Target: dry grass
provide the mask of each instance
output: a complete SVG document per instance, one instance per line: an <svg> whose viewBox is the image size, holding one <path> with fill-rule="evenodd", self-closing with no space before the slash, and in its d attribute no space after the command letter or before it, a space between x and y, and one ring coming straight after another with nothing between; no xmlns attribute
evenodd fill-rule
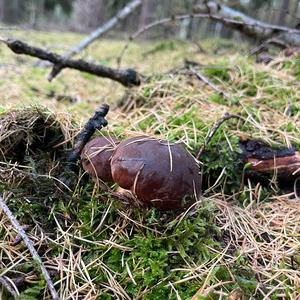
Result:
<svg viewBox="0 0 300 300"><path fill-rule="evenodd" d="M298 291L300 283L299 262L299 253L300 247L299 238L300 210L298 201L293 200L289 200L287 196L277 197L271 202L254 205L250 205L245 208L230 204L222 199L214 201L219 210L217 220L222 230L228 237L228 244L234 249L239 249L240 254L247 258L247 263L255 272L258 283L256 289L256 296L260 295L261 298L268 299L276 292L278 298L298 299L299 295ZM287 292L287 286L291 286L294 288ZM255 188L251 192L255 198Z"/></svg>

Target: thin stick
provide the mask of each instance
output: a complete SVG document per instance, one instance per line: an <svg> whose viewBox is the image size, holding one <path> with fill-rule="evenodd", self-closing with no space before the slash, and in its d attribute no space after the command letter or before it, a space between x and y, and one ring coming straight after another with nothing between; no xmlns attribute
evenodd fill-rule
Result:
<svg viewBox="0 0 300 300"><path fill-rule="evenodd" d="M44 266L42 261L40 257L34 247L33 243L29 238L22 227L12 213L2 197L1 195L0 198L0 207L6 215L18 233L22 238L24 242L29 250L32 256L34 261L37 263L40 268L45 279L53 300L57 300L60 298L59 297L56 291L53 283L48 272Z"/></svg>
<svg viewBox="0 0 300 300"><path fill-rule="evenodd" d="M13 289L6 279L2 276L0 276L0 285L1 283L3 287L15 298L17 297L17 294Z"/></svg>
<svg viewBox="0 0 300 300"><path fill-rule="evenodd" d="M249 51L245 54L249 56L253 55L258 54L266 50L268 50L268 45L272 44L283 49L284 49L287 47L286 43L282 42L280 39L274 38L270 38L257 46L249 50Z"/></svg>
<svg viewBox="0 0 300 300"><path fill-rule="evenodd" d="M204 151L207 146L217 131L224 122L230 119L234 118L241 119L242 117L238 115L226 113L225 114L220 120L219 119L216 123L211 129L208 134L205 140L196 157L198 159L200 158Z"/></svg>
<svg viewBox="0 0 300 300"><path fill-rule="evenodd" d="M16 54L23 54L27 55L52 62L52 63L60 65L64 68L69 68L92 74L101 77L109 78L122 84L128 87L140 84L141 79L139 74L135 70L131 69L126 69L122 70L118 69L114 69L100 65L89 63L83 60L66 60L61 56L55 53L48 51L42 49L37 47L34 47L22 41L18 40L13 40L9 39L4 41L9 48Z"/></svg>
<svg viewBox="0 0 300 300"><path fill-rule="evenodd" d="M198 79L202 81L209 86L214 90L220 94L225 98L228 99L230 98L229 94L228 94L217 86L210 81L207 77L200 73L200 71L196 71L195 69L191 69L191 71Z"/></svg>
<svg viewBox="0 0 300 300"><path fill-rule="evenodd" d="M294 190L295 198L298 200L300 200L300 193L299 195L300 187L300 176L298 176L295 181L294 184Z"/></svg>

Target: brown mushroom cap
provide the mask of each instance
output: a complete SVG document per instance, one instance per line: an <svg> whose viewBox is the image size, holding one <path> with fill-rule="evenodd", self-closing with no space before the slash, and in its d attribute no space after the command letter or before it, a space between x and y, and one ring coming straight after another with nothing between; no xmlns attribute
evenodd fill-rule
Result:
<svg viewBox="0 0 300 300"><path fill-rule="evenodd" d="M111 159L111 168L113 180L123 188L131 190L139 200L147 204L152 204L157 208L163 210L179 209L186 207L192 203L198 198L201 188L201 178L198 165L192 155L181 145L146 137L137 137L126 140L120 143L114 152Z"/></svg>
<svg viewBox="0 0 300 300"><path fill-rule="evenodd" d="M84 169L91 177L95 180L99 179L106 182L113 182L111 171L110 160L116 145L120 142L116 139L111 137L96 137L88 142L85 146L81 153L81 162Z"/></svg>

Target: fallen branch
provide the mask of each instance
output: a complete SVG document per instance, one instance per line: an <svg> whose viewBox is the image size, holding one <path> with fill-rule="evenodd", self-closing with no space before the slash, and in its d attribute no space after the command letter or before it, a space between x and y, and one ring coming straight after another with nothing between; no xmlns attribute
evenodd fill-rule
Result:
<svg viewBox="0 0 300 300"><path fill-rule="evenodd" d="M275 173L279 176L295 176L300 174L300 154L296 152L296 153L290 156L285 156L281 157L275 156L271 159L263 160L264 159L252 158L251 157L247 158L247 163L251 163L251 170L262 174L266 174L267 175L271 173Z"/></svg>
<svg viewBox="0 0 300 300"><path fill-rule="evenodd" d="M116 26L119 22L123 20L133 12L137 8L142 4L142 0L133 0L116 14L116 15L98 28L94 31L87 37L83 40L75 47L65 54L63 55L63 59L66 60L70 59L71 57L80 52L94 41ZM51 72L49 75L48 80L50 81L56 77L60 72L63 68L63 64L54 64Z"/></svg>
<svg viewBox="0 0 300 300"><path fill-rule="evenodd" d="M269 176L274 174L281 179L287 180L294 179L300 175L300 154L293 149L294 148L273 149L267 145L263 144L262 142L249 140L239 142L242 150L244 158L243 159L245 163L250 165L249 169L254 175L258 174L262 176Z"/></svg>
<svg viewBox="0 0 300 300"><path fill-rule="evenodd" d="M18 245L22 240L22 236L18 234L14 240L15 241L13 241L9 244L14 247ZM31 229L31 226L27 225L26 225L22 226L22 227L25 232Z"/></svg>
<svg viewBox="0 0 300 300"><path fill-rule="evenodd" d="M210 19L223 23L224 25L236 30L238 30L250 36L257 38L266 40L275 36L290 45L300 45L300 30L278 25L275 25L264 22L251 17L243 13L229 7L223 4L220 4L214 1L205 1L205 3L196 5L194 8L195 13L206 13Z"/></svg>
<svg viewBox="0 0 300 300"><path fill-rule="evenodd" d="M33 259L38 265L46 281L53 300L58 300L59 298L49 274L36 250L35 249L33 243L29 238L22 227L12 213L2 197L0 195L0 207L11 222L14 227L23 240L30 252L33 258Z"/></svg>
<svg viewBox="0 0 300 300"><path fill-rule="evenodd" d="M100 77L109 78L122 84L127 87L139 85L141 81L141 76L135 70L131 69L123 69L125 70L114 69L100 65L89 63L83 60L66 60L61 56L55 53L31 46L19 40L13 40L9 39L7 40L2 40L14 53L27 55L52 62L52 63L61 65L62 68L69 68L92 74Z"/></svg>

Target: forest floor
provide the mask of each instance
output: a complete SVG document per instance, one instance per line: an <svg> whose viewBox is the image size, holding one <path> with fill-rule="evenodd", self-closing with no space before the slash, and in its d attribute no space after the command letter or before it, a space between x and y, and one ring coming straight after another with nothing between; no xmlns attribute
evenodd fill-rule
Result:
<svg viewBox="0 0 300 300"><path fill-rule="evenodd" d="M50 84L47 79L50 68L37 67L37 59L14 55L3 43L0 48L0 151L7 154L0 161L0 189L14 214L27 231L52 278L61 299L300 299L300 201L293 198L293 187L279 186L275 174L265 186L244 177L248 165L244 166L240 158L239 140L248 138L261 140L274 147L292 146L300 151L300 56L286 57L280 52L269 65L255 63L255 58L248 55L249 45L221 40L208 40L201 43L203 54L196 44L167 40L161 42L131 43L122 61L122 67L130 67L148 76L141 86L129 89L108 80L71 70L66 70ZM107 118L109 126L97 134L108 134L122 138L144 134L183 143L192 154L196 155L210 129L227 112L243 115L243 120L230 120L219 129L200 159L204 182L202 199L193 210L177 215L171 212L163 213L153 209L142 210L128 205L114 197L114 186L104 189L81 177L74 191L66 197L56 193L60 149L54 157L29 147L25 149L22 166L12 163L9 156L15 151L14 144L20 137L32 145L42 120L52 132L43 140L47 146L59 143L69 147L78 130L102 103L111 104ZM0 277L5 278L14 288L20 299L50 299L45 283L25 245L16 241L17 234L4 214L0 214ZM80 41L81 35L30 32L9 32L12 37L23 39L27 42L62 53ZM82 54L83 58L109 66L117 67L116 58L120 55L125 41L102 40L96 42ZM8 293L0 286L0 299L10 299ZM185 60L197 62L189 71L185 67ZM209 85L196 77L196 72L209 80Z"/></svg>

